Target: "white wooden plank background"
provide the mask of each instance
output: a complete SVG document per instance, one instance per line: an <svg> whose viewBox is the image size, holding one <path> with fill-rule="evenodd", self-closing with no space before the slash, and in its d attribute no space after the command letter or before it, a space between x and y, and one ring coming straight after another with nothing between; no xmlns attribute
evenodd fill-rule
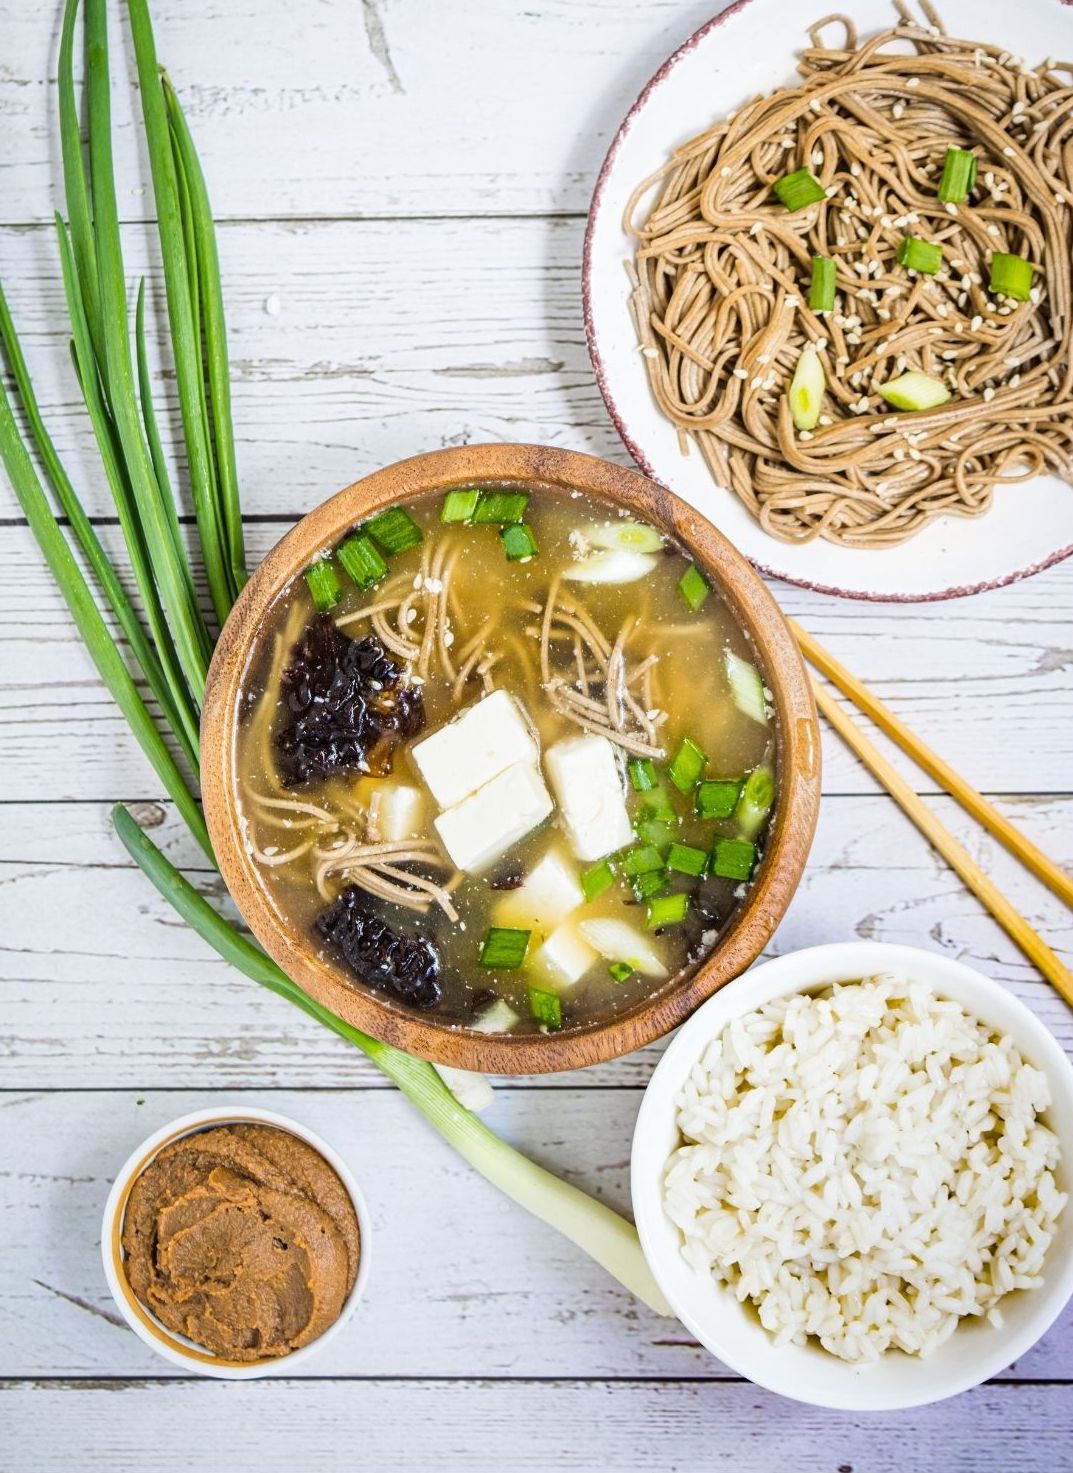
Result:
<svg viewBox="0 0 1073 1473"><path fill-rule="evenodd" d="M214 890L83 653L5 486L0 503L0 1307L0 1469L125 1468L149 1458L164 1473L222 1456L234 1470L375 1466L379 1469L726 1468L978 1473L1073 1468L1073 1313L998 1381L952 1403L903 1416L856 1419L806 1409L735 1380L675 1325L650 1315L549 1230L521 1215L462 1165L362 1058L218 963L144 885L110 835L109 803L130 799L198 884ZM409 1L155 0L159 50L183 92L220 217L244 498L254 556L323 495L384 462L441 445L484 439L535 439L626 460L590 378L578 307L581 219L606 141L645 77L719 0L462 0L449 7ZM222 1095L268 1104L309 1121L352 1160L373 1207L375 1266L364 1310L303 1379L240 1387L183 1381L116 1323L98 1263L99 1218L111 1173L143 1133ZM776 596L1065 866L1073 866L1073 564L1017 586L960 603L902 609L851 604L776 585ZM827 740L822 822L808 872L772 950L856 935L904 941L960 955L1017 991L1073 1051L1073 1018L838 743ZM55 436L110 544L117 539L68 364L50 220L58 183L52 75L59 5L0 0L0 266ZM501 1083L490 1120L508 1139L625 1209L629 1130L659 1046L586 1073ZM1059 904L943 798L934 805L1067 961L1073 961L1073 924ZM115 104L125 218L148 209L125 93ZM128 273L159 281L147 236L127 231Z"/></svg>

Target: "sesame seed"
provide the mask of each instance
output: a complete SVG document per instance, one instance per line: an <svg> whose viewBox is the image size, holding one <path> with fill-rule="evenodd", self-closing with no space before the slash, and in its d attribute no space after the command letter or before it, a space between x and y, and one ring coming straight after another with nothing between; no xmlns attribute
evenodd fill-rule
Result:
<svg viewBox="0 0 1073 1473"><path fill-rule="evenodd" d="M852 163L850 166L850 173L854 176L859 176L861 171L859 163Z"/></svg>
<svg viewBox="0 0 1073 1473"><path fill-rule="evenodd" d="M750 389L757 390L763 387L763 379L759 376L753 378L750 383Z"/></svg>
<svg viewBox="0 0 1073 1473"><path fill-rule="evenodd" d="M956 359L957 355L957 350L953 349L943 350L940 356L944 361L951 361Z"/></svg>
<svg viewBox="0 0 1073 1473"><path fill-rule="evenodd" d="M785 306L792 308L798 306L800 303L800 299L795 295L788 295L785 300Z"/></svg>
<svg viewBox="0 0 1073 1473"><path fill-rule="evenodd" d="M793 137L785 137L780 140L780 146L784 149L790 149L794 147L795 141Z"/></svg>
<svg viewBox="0 0 1073 1473"><path fill-rule="evenodd" d="M978 331L983 326L983 319L980 314L976 314L970 321L970 330L974 332Z"/></svg>
<svg viewBox="0 0 1073 1473"><path fill-rule="evenodd" d="M906 81L906 86L911 89L917 87L919 84L919 79L915 77L911 77Z"/></svg>
<svg viewBox="0 0 1073 1473"><path fill-rule="evenodd" d="M995 237L999 236L1000 232L998 227L993 224L988 224L987 229L988 234Z"/></svg>
<svg viewBox="0 0 1073 1473"><path fill-rule="evenodd" d="M1065 194L1060 191L1056 191L1055 196L1055 202L1059 205L1065 205L1067 202L1067 198Z"/></svg>
<svg viewBox="0 0 1073 1473"><path fill-rule="evenodd" d="M904 115L905 107L904 103L898 102L894 104L892 111L892 115L894 119L900 119Z"/></svg>
<svg viewBox="0 0 1073 1473"><path fill-rule="evenodd" d="M659 356L657 349L653 347L644 346L641 351L646 358L654 359Z"/></svg>
<svg viewBox="0 0 1073 1473"><path fill-rule="evenodd" d="M983 398L985 402L989 402L995 397L995 389L989 386L983 390Z"/></svg>
<svg viewBox="0 0 1073 1473"><path fill-rule="evenodd" d="M720 171L722 177L728 177L731 173L731 169L729 165L723 165Z"/></svg>
<svg viewBox="0 0 1073 1473"><path fill-rule="evenodd" d="M909 458L914 461L922 461L923 457L921 452L915 448L911 448L908 452Z"/></svg>
<svg viewBox="0 0 1073 1473"><path fill-rule="evenodd" d="M833 422L832 417L825 414L820 414L818 423L822 426L830 426Z"/></svg>
<svg viewBox="0 0 1073 1473"><path fill-rule="evenodd" d="M828 338L825 336L820 336L815 341L815 346L818 351L822 351L828 347Z"/></svg>
<svg viewBox="0 0 1073 1473"><path fill-rule="evenodd" d="M736 378L744 380L749 377L748 371L746 369L738 367L733 370L733 374Z"/></svg>
<svg viewBox="0 0 1073 1473"><path fill-rule="evenodd" d="M807 441L812 439L812 433L806 429L799 432L798 438L801 440Z"/></svg>
<svg viewBox="0 0 1073 1473"><path fill-rule="evenodd" d="M958 212L957 205L952 201L947 201L945 204L945 208L947 213L952 216L957 216Z"/></svg>
<svg viewBox="0 0 1073 1473"><path fill-rule="evenodd" d="M903 461L906 457L906 450L901 447L893 449L892 456L897 461Z"/></svg>
<svg viewBox="0 0 1073 1473"><path fill-rule="evenodd" d="M821 101L817 97L810 100L809 105L810 109L814 112L819 113L821 109Z"/></svg>
<svg viewBox="0 0 1073 1473"><path fill-rule="evenodd" d="M1021 375L1019 371L1011 376L1009 383L1011 387L1015 387L1019 385L1021 381Z"/></svg>
<svg viewBox="0 0 1073 1473"><path fill-rule="evenodd" d="M1004 156L1008 157L1012 157L1015 155L1015 151L1013 147L1008 145L1004 146L1002 151Z"/></svg>

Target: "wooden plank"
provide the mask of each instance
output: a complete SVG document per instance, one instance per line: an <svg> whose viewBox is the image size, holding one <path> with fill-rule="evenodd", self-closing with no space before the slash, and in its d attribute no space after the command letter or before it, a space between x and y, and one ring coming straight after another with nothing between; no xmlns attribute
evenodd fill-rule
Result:
<svg viewBox="0 0 1073 1473"><path fill-rule="evenodd" d="M12 803L4 808L0 836L0 893L6 918L0 943L0 1079L8 1088L214 1086L218 1088L347 1087L379 1080L375 1072L358 1054L278 999L231 971L184 925L128 863L110 830L108 805L89 803L42 805ZM1015 990L1072 1050L1073 1015L924 845L889 799L856 797L827 799L809 869L773 944L774 953L852 937L896 941L958 956ZM1031 921L1068 962L1073 962L1073 924L1068 913L948 800L938 805L943 816ZM1062 864L1073 861L1073 798L1003 801L1003 809ZM631 1088L644 1083L660 1050L656 1047L576 1076L553 1075L539 1082L549 1086L613 1084ZM142 816L163 821L152 831L178 862L197 864L192 845L165 809L147 806ZM219 878L202 869L194 878L213 898L222 894Z"/></svg>
<svg viewBox="0 0 1073 1473"><path fill-rule="evenodd" d="M218 1467L222 1427L226 1427L227 1466L234 1473L280 1473L295 1467L314 1473L332 1473L357 1448L361 1466L396 1473L432 1466L440 1473L545 1473L552 1468L567 1473L725 1470L729 1473L768 1473L783 1466L799 1473L934 1473L978 1473L987 1468L1009 1473L1063 1473L1068 1469L1073 1403L1067 1386L985 1386L952 1402L905 1413L837 1414L805 1407L744 1384L525 1383L372 1381L274 1385L270 1382L183 1384L13 1385L1 1390L5 1419L34 1473L67 1473L76 1447L79 1468L132 1468L151 1461L155 1473L184 1473L203 1462Z"/></svg>
<svg viewBox="0 0 1073 1473"><path fill-rule="evenodd" d="M218 0L155 0L153 11L159 54L178 86L202 155L217 213L231 217L497 214L586 210L596 171L618 123L646 80L667 55L720 5L720 0L651 0L643 6L616 6L611 22L602 0L565 0L536 8L525 0L466 0L414 9L395 0L330 0L297 9L285 0L259 0L254 11ZM60 196L54 77L58 23L55 8L5 0L0 9L5 61L0 72L0 114L5 119L0 219L17 223L48 220ZM151 207L135 153L127 35L115 12L112 21L115 132L122 210L132 216Z"/></svg>
<svg viewBox="0 0 1073 1473"><path fill-rule="evenodd" d="M373 1222L369 1295L350 1326L308 1367L309 1376L490 1377L727 1377L727 1370L696 1345L678 1322L651 1314L578 1250L494 1191L421 1122L397 1093L320 1091L234 1097L223 1092L64 1092L40 1096L0 1095L4 1137L5 1252L0 1258L0 1377L46 1375L69 1377L172 1375L174 1371L116 1320L99 1262L99 1221L110 1179L145 1135L190 1110L231 1102L264 1103L305 1123L337 1147L368 1196ZM637 1103L635 1092L571 1088L556 1091L518 1090L501 1093L487 1116L496 1131L620 1210L629 1210L628 1145ZM1033 1380L1067 1375L1073 1346L1073 1309L1006 1376Z"/></svg>
<svg viewBox="0 0 1073 1473"><path fill-rule="evenodd" d="M944 607L941 618L929 606L889 608L828 598L783 584L771 585L782 606L820 638L928 741L983 790L998 793L1070 791L1073 786L1073 724L1068 717L1073 690L1073 651L1068 646L1073 607L1073 560L1021 584ZM118 796L159 797L161 790L89 661L59 594L49 580L27 528L0 526L0 801L19 798L112 800ZM827 793L875 793L875 783L836 738L825 737L824 786ZM248 527L251 561L257 561L283 530L278 523L253 523ZM102 539L117 558L123 558L119 529L105 526ZM901 755L896 760L926 792L933 785Z"/></svg>

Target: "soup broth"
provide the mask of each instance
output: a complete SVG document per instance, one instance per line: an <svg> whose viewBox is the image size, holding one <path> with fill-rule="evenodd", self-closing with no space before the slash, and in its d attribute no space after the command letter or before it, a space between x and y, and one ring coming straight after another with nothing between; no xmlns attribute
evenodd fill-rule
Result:
<svg viewBox="0 0 1073 1473"><path fill-rule="evenodd" d="M755 652L701 569L656 529L578 492L496 485L465 488L419 499L370 519L288 585L274 605L246 672L236 734L238 793L244 837L262 884L280 916L310 938L341 979L451 1023L490 1032L554 1031L627 1009L705 958L743 898L762 858L775 781L774 726Z"/></svg>

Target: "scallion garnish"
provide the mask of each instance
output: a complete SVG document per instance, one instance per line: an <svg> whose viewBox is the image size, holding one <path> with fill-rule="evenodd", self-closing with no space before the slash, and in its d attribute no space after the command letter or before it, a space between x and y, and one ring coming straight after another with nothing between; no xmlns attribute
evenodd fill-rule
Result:
<svg viewBox="0 0 1073 1473"><path fill-rule="evenodd" d="M741 796L733 814L742 837L752 840L758 832L771 809L775 794L774 776L770 768L762 765L749 774L741 791Z"/></svg>
<svg viewBox="0 0 1073 1473"><path fill-rule="evenodd" d="M728 818L734 813L743 789L743 781L735 779L704 780L698 784L695 795L695 812L698 817L707 820L719 820Z"/></svg>
<svg viewBox="0 0 1073 1473"><path fill-rule="evenodd" d="M467 523L472 519L481 494L476 487L449 491L443 501L440 517L441 523Z"/></svg>
<svg viewBox="0 0 1073 1473"><path fill-rule="evenodd" d="M652 819L640 819L635 826L638 836L645 844L654 846L662 853L673 840L674 829L668 820Z"/></svg>
<svg viewBox="0 0 1073 1473"><path fill-rule="evenodd" d="M388 573L388 566L368 536L356 535L343 542L336 550L336 555L344 570L361 590L367 590Z"/></svg>
<svg viewBox="0 0 1073 1473"><path fill-rule="evenodd" d="M525 561L538 555L538 550L535 538L530 527L524 523L513 523L500 528L499 535L502 541L506 557L510 561Z"/></svg>
<svg viewBox="0 0 1073 1473"><path fill-rule="evenodd" d="M628 768L631 783L634 789L639 792L646 792L655 789L658 785L659 780L655 766L651 759L645 758L637 758L629 761Z"/></svg>
<svg viewBox="0 0 1073 1473"><path fill-rule="evenodd" d="M802 348L788 391L788 401L793 423L798 430L812 431L817 424L820 416L826 383L823 367L818 351L813 343L809 342Z"/></svg>
<svg viewBox="0 0 1073 1473"><path fill-rule="evenodd" d="M648 904L646 914L646 928L653 930L660 929L666 926L680 923L684 919L688 909L689 897L685 892L671 894L652 898Z"/></svg>
<svg viewBox="0 0 1073 1473"><path fill-rule="evenodd" d="M618 863L624 875L632 877L648 872L661 869L663 865L662 857L656 848L650 845L642 845L626 851L620 857Z"/></svg>
<svg viewBox="0 0 1073 1473"><path fill-rule="evenodd" d="M757 853L755 843L735 838L721 838L716 840L711 857L711 869L713 874L720 877L746 881L751 878L756 863Z"/></svg>
<svg viewBox="0 0 1073 1473"><path fill-rule="evenodd" d="M678 590L691 612L698 612L710 595L711 587L707 580L695 564L690 564L678 584Z"/></svg>
<svg viewBox="0 0 1073 1473"><path fill-rule="evenodd" d="M485 936L478 959L481 966L492 969L513 970L521 966L524 960L531 936L531 930L491 927Z"/></svg>
<svg viewBox="0 0 1073 1473"><path fill-rule="evenodd" d="M704 850L674 841L671 845L666 858L666 866L668 870L692 876L702 875L707 862L707 855Z"/></svg>
<svg viewBox="0 0 1073 1473"><path fill-rule="evenodd" d="M910 370L882 385L874 385L875 391L894 408L910 411L920 411L938 407L950 400L951 392L941 381L921 372Z"/></svg>
<svg viewBox="0 0 1073 1473"><path fill-rule="evenodd" d="M331 558L323 558L318 560L305 570L305 578L316 608L321 612L328 612L339 600L342 593L342 586Z"/></svg>
<svg viewBox="0 0 1073 1473"><path fill-rule="evenodd" d="M661 782L659 786L645 793L642 798L642 802L645 813L650 818L664 822L673 823L678 818L669 794Z"/></svg>
<svg viewBox="0 0 1073 1473"><path fill-rule="evenodd" d="M390 555L394 555L423 541L423 534L414 519L401 507L394 507L381 512L364 524L362 530L373 538L382 550Z"/></svg>
<svg viewBox="0 0 1073 1473"><path fill-rule="evenodd" d="M922 274L935 275L942 265L943 251L940 244L908 235L900 242L896 255L898 264Z"/></svg>
<svg viewBox="0 0 1073 1473"><path fill-rule="evenodd" d="M604 859L591 866L582 872L580 879L581 887L586 901L590 902L596 899L615 883L615 873L609 861Z"/></svg>
<svg viewBox="0 0 1073 1473"><path fill-rule="evenodd" d="M504 525L523 521L529 498L528 493L487 491L481 494L472 517L474 524L493 524Z"/></svg>
<svg viewBox="0 0 1073 1473"><path fill-rule="evenodd" d="M659 870L651 870L637 876L632 880L632 888L635 898L639 901L644 901L666 889L666 871L661 867Z"/></svg>
<svg viewBox="0 0 1073 1473"><path fill-rule="evenodd" d="M828 312L834 310L836 287L836 263L832 258L821 256L813 256L811 264L811 278L808 305L813 312Z"/></svg>
<svg viewBox="0 0 1073 1473"><path fill-rule="evenodd" d="M975 187L977 172L977 157L972 152L951 146L946 152L941 179L938 189L938 199L944 203L960 203L967 199L969 192Z"/></svg>
<svg viewBox="0 0 1073 1473"><path fill-rule="evenodd" d="M989 286L990 292L1021 301L1029 300L1031 294L1034 269L1030 263L1022 257L1006 253L994 253L991 258Z"/></svg>
<svg viewBox="0 0 1073 1473"><path fill-rule="evenodd" d="M617 984L621 984L628 980L634 973L634 969L628 964L624 962L615 962L609 966L608 971L613 981Z"/></svg>
<svg viewBox="0 0 1073 1473"><path fill-rule="evenodd" d="M810 205L826 198L826 190L807 168L802 168L788 174L774 183L773 189L782 204L791 212L796 212Z"/></svg>
<svg viewBox="0 0 1073 1473"><path fill-rule="evenodd" d="M706 755L698 745L688 737L683 740L668 769L668 775L672 783L683 793L689 793L699 779L707 760Z"/></svg>
<svg viewBox="0 0 1073 1473"><path fill-rule="evenodd" d="M548 1028L558 1029L562 1023L560 998L556 993L530 986L528 990L531 1016L537 1021Z"/></svg>

